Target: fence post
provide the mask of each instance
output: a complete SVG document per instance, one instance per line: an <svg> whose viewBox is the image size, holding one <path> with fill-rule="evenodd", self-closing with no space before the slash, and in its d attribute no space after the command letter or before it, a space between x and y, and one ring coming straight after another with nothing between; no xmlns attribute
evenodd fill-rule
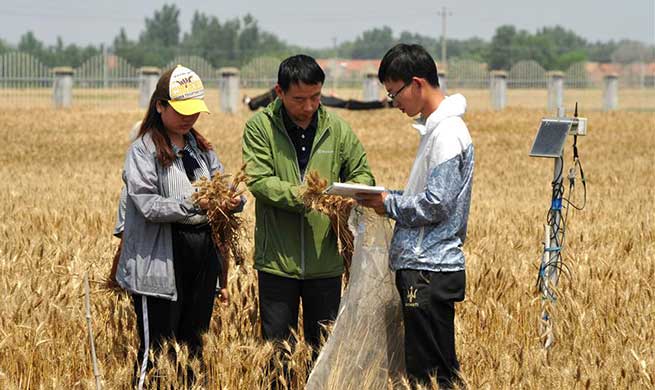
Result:
<svg viewBox="0 0 655 390"><path fill-rule="evenodd" d="M441 90L444 95L447 95L447 75L446 71L442 70L438 70L438 75L439 85Z"/></svg>
<svg viewBox="0 0 655 390"><path fill-rule="evenodd" d="M139 70L139 89L140 93L139 102L139 108L147 108L149 104L152 93L155 91L158 80L160 76L161 70L156 67L141 67Z"/></svg>
<svg viewBox="0 0 655 390"><path fill-rule="evenodd" d="M52 70L54 74L53 91L53 101L55 108L68 108L72 106L72 102L73 96L72 92L73 86L73 68L69 67L57 67Z"/></svg>
<svg viewBox="0 0 655 390"><path fill-rule="evenodd" d="M563 106L564 82L564 73L559 71L553 71L547 72L548 86L548 95L547 108L549 112L554 111Z"/></svg>
<svg viewBox="0 0 655 390"><path fill-rule="evenodd" d="M363 101L376 101L380 99L380 84L377 77L377 73L371 71L367 71L365 75L363 85Z"/></svg>
<svg viewBox="0 0 655 390"><path fill-rule="evenodd" d="M604 76L604 84L603 105L603 109L606 111L613 110L618 108L618 75L613 73Z"/></svg>
<svg viewBox="0 0 655 390"><path fill-rule="evenodd" d="M499 111L505 108L507 100L506 98L507 86L507 72L499 70L491 71L490 76L490 90L492 109Z"/></svg>
<svg viewBox="0 0 655 390"><path fill-rule="evenodd" d="M239 72L238 68L228 67L218 69L219 77L219 106L221 112L231 113L235 113L238 111L239 95Z"/></svg>

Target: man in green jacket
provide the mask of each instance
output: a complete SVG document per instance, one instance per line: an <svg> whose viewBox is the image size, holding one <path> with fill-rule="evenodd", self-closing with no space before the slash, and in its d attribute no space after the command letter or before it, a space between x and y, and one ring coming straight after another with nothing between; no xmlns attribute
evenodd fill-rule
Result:
<svg viewBox="0 0 655 390"><path fill-rule="evenodd" d="M256 199L255 267L258 271L259 307L262 324L262 333L265 340L285 340L297 326L300 300L302 300L305 341L314 347L319 345L321 323L335 320L341 296L341 276L344 270L343 259L338 253L336 237L326 216L305 208L299 193L305 174L314 169L330 182L353 182L373 185L374 181L363 147L348 125L341 119L321 106L320 97L325 75L314 59L305 55L295 55L280 63L276 88L278 98L246 123L243 138L243 159L248 162L246 172L249 177L248 187Z"/></svg>

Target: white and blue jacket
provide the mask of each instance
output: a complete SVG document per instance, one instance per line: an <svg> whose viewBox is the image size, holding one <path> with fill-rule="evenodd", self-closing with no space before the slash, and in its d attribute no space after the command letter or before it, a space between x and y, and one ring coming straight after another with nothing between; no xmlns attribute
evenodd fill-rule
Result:
<svg viewBox="0 0 655 390"><path fill-rule="evenodd" d="M416 158L405 190L390 192L384 203L387 214L396 222L390 249L390 265L393 270L406 269L446 272L460 271L465 269L465 260L462 247L465 240L469 213L474 165L474 149L468 129L462 118L466 108L466 99L460 93L445 98L434 112L425 120L419 119L414 126L420 134L421 138Z"/></svg>

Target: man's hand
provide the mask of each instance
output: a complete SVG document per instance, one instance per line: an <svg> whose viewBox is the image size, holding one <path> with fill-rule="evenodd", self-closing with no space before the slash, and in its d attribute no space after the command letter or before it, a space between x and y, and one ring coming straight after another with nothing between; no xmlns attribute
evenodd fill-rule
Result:
<svg viewBox="0 0 655 390"><path fill-rule="evenodd" d="M384 206L384 201L389 193L383 192L379 194L359 193L356 194L357 198L359 204L365 207L371 208L378 214L382 216L386 216L386 212Z"/></svg>

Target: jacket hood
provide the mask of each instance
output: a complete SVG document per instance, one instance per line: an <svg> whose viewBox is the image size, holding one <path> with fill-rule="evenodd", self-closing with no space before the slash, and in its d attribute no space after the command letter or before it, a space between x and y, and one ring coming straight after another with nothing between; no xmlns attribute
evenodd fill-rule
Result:
<svg viewBox="0 0 655 390"><path fill-rule="evenodd" d="M451 117L461 117L466 111L467 102L465 97L461 94L455 94L450 96L446 96L435 111L426 119L420 117L414 127L423 135L437 127L438 124L444 120Z"/></svg>
<svg viewBox="0 0 655 390"><path fill-rule="evenodd" d="M455 95L448 96L443 100L435 112L430 115L427 120L427 124L438 123L449 117L462 116L466 111L466 106L467 104L466 99L463 95L459 94L453 94Z"/></svg>

